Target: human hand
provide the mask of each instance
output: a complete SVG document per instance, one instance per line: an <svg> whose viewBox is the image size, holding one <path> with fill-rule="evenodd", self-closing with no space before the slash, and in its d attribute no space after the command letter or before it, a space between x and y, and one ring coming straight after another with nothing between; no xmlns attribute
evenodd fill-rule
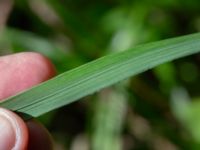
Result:
<svg viewBox="0 0 200 150"><path fill-rule="evenodd" d="M27 89L44 81L49 79L55 75L55 71L54 67L48 59L37 53L28 52L26 53L21 53L5 56L0 57L0 100L2 100L17 93ZM51 136L43 126L34 120L32 120L25 122L16 114L13 112L3 108L0 108L0 150L52 150L52 143Z"/></svg>

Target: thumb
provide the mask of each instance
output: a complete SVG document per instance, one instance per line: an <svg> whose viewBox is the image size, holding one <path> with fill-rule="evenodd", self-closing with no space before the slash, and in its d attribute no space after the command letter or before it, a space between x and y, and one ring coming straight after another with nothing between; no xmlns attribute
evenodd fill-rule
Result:
<svg viewBox="0 0 200 150"><path fill-rule="evenodd" d="M28 140L28 131L26 126L23 120L14 113L4 108L0 108L0 150L25 150L27 146Z"/></svg>

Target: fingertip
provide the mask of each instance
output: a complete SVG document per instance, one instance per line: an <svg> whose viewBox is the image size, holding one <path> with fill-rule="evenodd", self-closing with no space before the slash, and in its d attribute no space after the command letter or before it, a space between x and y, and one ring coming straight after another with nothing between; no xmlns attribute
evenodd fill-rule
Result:
<svg viewBox="0 0 200 150"><path fill-rule="evenodd" d="M52 140L53 141L51 136L47 130L47 129L42 126L42 124L41 124L35 120L28 120L30 121L26 122L28 128L29 134L29 139L28 150L53 150L53 144Z"/></svg>
<svg viewBox="0 0 200 150"><path fill-rule="evenodd" d="M47 57L44 56L38 53L32 52L22 52L24 53L19 53L0 57L0 75L1 79L0 90L0 100L4 99L10 96L17 94L17 93L22 91L49 79L53 77L56 73L56 70L54 66Z"/></svg>
<svg viewBox="0 0 200 150"><path fill-rule="evenodd" d="M22 119L14 113L11 111L4 108L0 108L0 132L1 130L0 137L1 141L0 142L0 149L4 150L8 150L12 149L13 150L26 150L28 142L28 130L26 125Z"/></svg>
<svg viewBox="0 0 200 150"><path fill-rule="evenodd" d="M24 52L20 53L14 55L19 55L19 57L23 57L27 59L28 61L32 61L32 63L39 69L40 67L40 71L41 69L43 76L44 74L43 81L44 81L49 79L53 77L54 75L55 77L56 71L55 67L52 63L47 57L39 53L35 52Z"/></svg>
<svg viewBox="0 0 200 150"><path fill-rule="evenodd" d="M13 57L13 62L16 67L17 65L15 64L17 63L20 65L17 67L21 67L22 69L22 71L34 73L34 72L37 73L37 79L38 77L40 81L44 81L49 79L56 75L56 71L55 67L47 57L39 53L35 52L20 52L22 53L18 53L6 56L4 57Z"/></svg>

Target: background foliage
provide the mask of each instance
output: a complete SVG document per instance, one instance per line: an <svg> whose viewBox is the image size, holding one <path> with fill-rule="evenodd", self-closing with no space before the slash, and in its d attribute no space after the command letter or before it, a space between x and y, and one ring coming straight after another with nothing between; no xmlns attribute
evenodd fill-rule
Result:
<svg viewBox="0 0 200 150"><path fill-rule="evenodd" d="M85 150L89 149L98 150L129 150L154 149L152 150L200 149L200 96L199 91L200 77L200 55L197 54L162 65L129 80L123 81L112 87L105 89L85 98L81 101L69 105L38 118L47 127L54 137L56 149ZM147 0L97 0L93 1L87 0L14 0L5 0L0 2L0 55L24 51L35 51L43 54L51 59L60 73L110 53L124 50L139 44L196 32L200 31L200 0L157 0L153 1Z"/></svg>

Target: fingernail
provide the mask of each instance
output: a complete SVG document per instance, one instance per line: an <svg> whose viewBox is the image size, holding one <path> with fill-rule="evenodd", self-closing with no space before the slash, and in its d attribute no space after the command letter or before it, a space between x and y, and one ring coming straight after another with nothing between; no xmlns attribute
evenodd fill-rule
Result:
<svg viewBox="0 0 200 150"><path fill-rule="evenodd" d="M15 144L15 137L16 139L15 131L14 131L12 123L10 121L7 116L4 116L6 115L1 113L0 116L0 149L4 150L8 150L13 148Z"/></svg>
<svg viewBox="0 0 200 150"><path fill-rule="evenodd" d="M20 150L24 150L27 142L28 137L27 135L27 131L26 127L21 118L20 119L17 115L10 111L3 108L0 108L0 150L19 150L20 147Z"/></svg>

